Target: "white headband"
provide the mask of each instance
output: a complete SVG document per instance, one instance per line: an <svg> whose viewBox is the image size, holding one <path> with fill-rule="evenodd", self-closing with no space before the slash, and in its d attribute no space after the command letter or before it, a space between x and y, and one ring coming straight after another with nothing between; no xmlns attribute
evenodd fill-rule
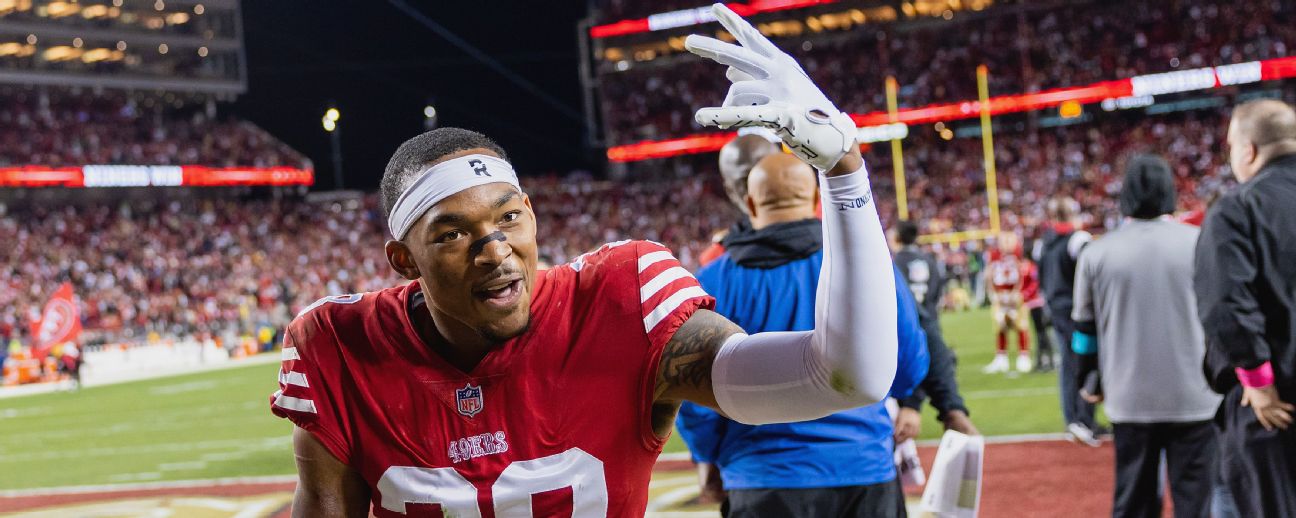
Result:
<svg viewBox="0 0 1296 518"><path fill-rule="evenodd" d="M394 204L388 219L389 229L396 240L403 239L418 219L435 204L448 197L470 188L491 183L508 183L521 191L515 171L508 162L496 157L479 154L472 154L441 162L421 172L415 182L404 191Z"/></svg>

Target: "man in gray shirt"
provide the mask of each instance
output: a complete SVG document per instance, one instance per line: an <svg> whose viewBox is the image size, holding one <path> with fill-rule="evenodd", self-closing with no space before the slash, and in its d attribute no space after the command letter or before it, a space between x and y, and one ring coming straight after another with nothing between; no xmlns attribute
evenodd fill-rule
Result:
<svg viewBox="0 0 1296 518"><path fill-rule="evenodd" d="M1073 319L1077 325L1072 348L1091 364L1096 354L1108 415L1114 425L1116 453L1116 484L1113 517L1162 516L1158 485L1160 458L1165 453L1176 517L1208 517L1216 436L1211 422L1220 401L1200 374L1205 348L1193 289L1193 253L1199 230L1161 217L1175 209L1176 194L1173 176L1167 163L1157 156L1141 155L1129 159L1120 197L1121 212L1128 218L1122 227L1089 245L1080 256L1075 279Z"/></svg>

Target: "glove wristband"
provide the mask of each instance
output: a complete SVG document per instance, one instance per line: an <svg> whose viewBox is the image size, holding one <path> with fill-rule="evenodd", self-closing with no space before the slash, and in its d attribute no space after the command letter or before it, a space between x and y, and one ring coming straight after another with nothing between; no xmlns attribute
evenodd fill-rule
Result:
<svg viewBox="0 0 1296 518"><path fill-rule="evenodd" d="M1267 361L1254 369L1244 369L1240 367L1235 368L1235 372L1242 385L1248 388L1263 388L1272 385L1275 379L1271 363Z"/></svg>

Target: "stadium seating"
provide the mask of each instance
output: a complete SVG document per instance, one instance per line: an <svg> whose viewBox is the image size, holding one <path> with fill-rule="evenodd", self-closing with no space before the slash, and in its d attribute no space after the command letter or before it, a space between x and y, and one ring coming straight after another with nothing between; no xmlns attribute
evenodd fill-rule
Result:
<svg viewBox="0 0 1296 518"><path fill-rule="evenodd" d="M1259 0L1241 0L1225 3L1202 0L1189 0L1168 4L1149 0L1101 1L1065 3L1003 2L983 11L962 13L950 20L922 19L859 25L847 31L814 33L774 40L797 57L817 84L845 111L861 113L885 109L882 84L888 74L897 77L901 107L976 99L975 66L987 64L992 94L1012 94L1131 77L1136 75L1227 64L1286 56L1296 45L1296 16L1289 4ZM728 85L714 81L713 64L681 52L668 57L635 64L624 71L613 62L602 61L598 77L607 142L612 145L674 137L704 131L691 119L695 109L720 103Z"/></svg>
<svg viewBox="0 0 1296 518"><path fill-rule="evenodd" d="M215 337L231 344L260 325L283 326L298 311L324 295L376 290L402 282L388 267L381 250L388 235L375 195L364 198L316 203L299 199L271 200L211 200L10 208L0 219L0 295L0 344L17 335L26 343L25 323L65 278L72 281L82 304L85 345L165 337L205 339ZM630 236L661 241L677 251L686 266L694 267L712 232L727 225L734 216L716 188L699 178L674 180L664 184L567 181L555 178L530 178L523 180L538 212L540 253L548 263L562 263L605 242ZM72 246L81 253L66 253Z"/></svg>
<svg viewBox="0 0 1296 518"><path fill-rule="evenodd" d="M1180 194L1179 207L1185 211L1197 210L1233 181L1227 166L1223 135L1228 123L1228 110L1218 109L1153 117L1109 115L1096 122L1031 131L998 134L994 140L1002 228L1033 237L1045 221L1044 202L1053 194L1067 194L1080 201L1088 226L1113 229L1119 218L1117 199L1124 162L1132 153L1151 152L1163 155L1175 169ZM975 137L943 141L928 127L922 127L905 142L904 160L910 217L922 222L924 234L987 228L990 223L981 140ZM892 218L896 215L890 146L876 144L868 155L883 218Z"/></svg>
<svg viewBox="0 0 1296 518"><path fill-rule="evenodd" d="M310 168L308 160L253 124L235 119L221 118L201 103L186 102L174 94L130 94L122 92L18 87L0 87L0 166L24 165L73 166L89 164L244 166L270 167L285 166Z"/></svg>
<svg viewBox="0 0 1296 518"><path fill-rule="evenodd" d="M0 242L13 244L0 250L0 337L19 332L26 317L64 278L71 278L82 301L89 342L142 340L151 333L176 337L242 335L259 324L282 325L299 309L325 295L379 289L399 282L380 254L387 234L375 196L314 204L303 200L207 200L196 203L166 203L12 208L0 220ZM1043 223L1042 201L1060 189L1079 199L1091 227L1114 227L1118 214L1115 197L1124 158L1131 152L1160 150L1174 166L1180 182L1181 209L1194 210L1230 181L1220 139L1228 119L1226 110L1181 113L1157 118L1112 116L1096 123L1004 135L995 141L1004 228L1030 235ZM603 243L629 237L656 240L675 250L686 267L693 268L715 232L726 228L736 215L719 189L713 154L686 157L694 166L692 175L655 181L601 182L550 177L523 179L538 215L540 254L547 263L560 264ZM911 216L923 222L927 233L985 227L988 217L979 139L941 140L925 128L906 143L906 166ZM896 218L889 146L876 146L867 154L881 210L888 221ZM85 256L62 253L69 245L86 252Z"/></svg>

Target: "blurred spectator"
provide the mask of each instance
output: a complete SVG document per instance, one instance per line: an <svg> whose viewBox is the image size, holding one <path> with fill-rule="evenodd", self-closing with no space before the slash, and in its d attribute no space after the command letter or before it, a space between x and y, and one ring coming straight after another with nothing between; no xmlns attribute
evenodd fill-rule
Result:
<svg viewBox="0 0 1296 518"><path fill-rule="evenodd" d="M20 165L76 166L89 164L110 165L200 165L229 167L244 166L271 167L275 166L310 167L307 159L258 127L246 121L217 119L214 108L187 103L171 94L157 95L104 91L0 87L0 167Z"/></svg>
<svg viewBox="0 0 1296 518"><path fill-rule="evenodd" d="M931 255L917 247L918 225L910 221L901 221L888 230L888 238L896 267L913 294L917 304L919 321L925 333L929 357L929 373L909 397L900 399L895 426L895 438L897 444L917 437L921 432L921 406L929 397L932 406L937 410L937 417L947 430L953 430L970 435L979 434L969 417L969 412L959 391L955 369L956 358L944 340L939 320L939 302L943 296L947 279L943 266Z"/></svg>
<svg viewBox="0 0 1296 518"><path fill-rule="evenodd" d="M1049 224L1043 238L1044 243L1039 266L1040 282L1059 345L1061 360L1058 367L1061 409L1069 439L1096 447L1101 445L1094 432L1097 426L1094 414L1094 404L1080 397L1079 358L1070 345L1076 326L1071 317L1074 307L1074 294L1076 269L1081 252L1092 240L1091 234L1083 229L1078 216L1079 204L1070 197L1059 195L1048 200L1046 209L1049 217Z"/></svg>
<svg viewBox="0 0 1296 518"><path fill-rule="evenodd" d="M998 96L1126 78L1144 74L1223 65L1286 56L1296 44L1296 12L1290 2L1240 0L1224 3L1207 0L1183 0L1176 2L1099 0L1090 2L1056 3L1000 2L980 12L958 12L948 21L922 16L878 23L871 21L844 31L815 31L774 41L790 52L838 107L848 112L863 113L885 109L883 84L887 75L898 78L900 107L915 107L977 98L975 68L982 64L988 65L990 92ZM599 82L607 141L613 144L676 137L704 131L692 118L697 108L720 105L729 85L714 81L707 63L680 50L675 54L640 63L601 61ZM635 12L622 7L628 0L609 0L602 14L657 13L672 7L644 1ZM799 19L792 10L768 19Z"/></svg>
<svg viewBox="0 0 1296 518"><path fill-rule="evenodd" d="M82 305L86 344L108 341L141 341L152 335L171 337L227 337L255 333L262 324L281 328L298 311L324 295L376 290L400 282L381 254L387 232L374 196L319 204L300 200L210 200L9 208L0 221L0 337L17 335L62 280L71 280ZM674 249L686 267L695 268L698 255L708 244L710 233L733 218L721 190L698 179L683 179L665 183L616 183L530 178L523 180L539 218L541 254L560 264L603 243L631 237L655 240Z"/></svg>
<svg viewBox="0 0 1296 518"><path fill-rule="evenodd" d="M1090 372L1100 373L1102 391L1086 381L1083 389L1090 402L1102 400L1115 432L1116 480L1112 515L1116 518L1162 516L1161 466L1164 458L1176 517L1211 517L1210 501L1217 442L1212 420L1220 401L1201 374L1205 347L1195 305L1192 253L1200 232L1197 228L1160 218L1174 211L1176 193L1170 165L1155 155L1141 155L1130 160L1119 197L1122 214L1128 218L1120 228L1091 243L1080 256L1075 275L1073 320L1076 329L1072 349L1083 359L1079 379L1088 380Z"/></svg>
<svg viewBox="0 0 1296 518"><path fill-rule="evenodd" d="M1241 187L1221 197L1207 215L1195 253L1195 294L1207 342L1204 369L1212 388L1225 396L1217 415L1222 453L1222 478L1227 481L1241 516L1296 516L1296 428L1291 427L1296 399L1296 265L1296 209L1292 201L1296 195L1296 109L1272 99L1241 104L1234 112L1228 128L1229 161Z"/></svg>

